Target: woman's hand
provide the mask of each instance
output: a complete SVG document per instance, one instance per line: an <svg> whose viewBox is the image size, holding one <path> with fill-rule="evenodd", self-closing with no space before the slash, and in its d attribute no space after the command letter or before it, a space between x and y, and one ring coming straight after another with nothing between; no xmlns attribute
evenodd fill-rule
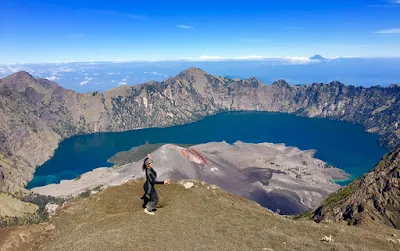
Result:
<svg viewBox="0 0 400 251"><path fill-rule="evenodd" d="M169 184L170 183L169 179L165 179L164 182L164 184Z"/></svg>

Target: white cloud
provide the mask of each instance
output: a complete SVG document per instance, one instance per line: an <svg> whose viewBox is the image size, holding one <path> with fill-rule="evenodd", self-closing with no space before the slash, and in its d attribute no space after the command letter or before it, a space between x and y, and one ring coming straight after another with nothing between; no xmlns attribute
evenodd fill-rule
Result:
<svg viewBox="0 0 400 251"><path fill-rule="evenodd" d="M72 78L75 80L76 80L80 79L77 77Z"/></svg>
<svg viewBox="0 0 400 251"><path fill-rule="evenodd" d="M115 75L115 73L114 72L111 72L107 73L107 75Z"/></svg>
<svg viewBox="0 0 400 251"><path fill-rule="evenodd" d="M163 73L159 73L155 71L149 73L156 76L160 76L164 74Z"/></svg>
<svg viewBox="0 0 400 251"><path fill-rule="evenodd" d="M245 56L228 57L216 56L210 56L204 55L196 58L190 57L191 58L180 59L183 61L239 61L244 60L242 61L249 60L273 60L280 61L287 64L303 64L312 63L312 61L307 57L272 57L255 55Z"/></svg>
<svg viewBox="0 0 400 251"><path fill-rule="evenodd" d="M204 60L212 60L219 59L223 59L223 57L217 56L211 56L203 55L199 57L199 59Z"/></svg>
<svg viewBox="0 0 400 251"><path fill-rule="evenodd" d="M59 77L53 75L53 76L47 77L45 78L51 81L55 81L61 79Z"/></svg>
<svg viewBox="0 0 400 251"><path fill-rule="evenodd" d="M312 62L313 61L309 59L311 58L305 57L284 57L283 60L287 62L285 63L292 64L307 64Z"/></svg>
<svg viewBox="0 0 400 251"><path fill-rule="evenodd" d="M97 73L92 74L95 76L100 75Z"/></svg>
<svg viewBox="0 0 400 251"><path fill-rule="evenodd" d="M149 20L149 19L143 16L133 14L129 13L117 12L118 11L108 10L90 10L90 12L98 14L107 15L122 16L127 17L132 19L143 20Z"/></svg>
<svg viewBox="0 0 400 251"><path fill-rule="evenodd" d="M193 27L188 25L177 25L177 27L185 29L193 29Z"/></svg>
<svg viewBox="0 0 400 251"><path fill-rule="evenodd" d="M115 83L116 81L117 80L112 80L111 83Z"/></svg>
<svg viewBox="0 0 400 251"><path fill-rule="evenodd" d="M88 83L93 79L89 77L85 77L85 80L81 82L80 81L80 85L84 85Z"/></svg>
<svg viewBox="0 0 400 251"><path fill-rule="evenodd" d="M126 81L122 81L117 84L119 85L127 85L127 82Z"/></svg>
<svg viewBox="0 0 400 251"><path fill-rule="evenodd" d="M392 29L387 29L379 30L372 33L383 34L400 34L400 28L396 28ZM399 0L399 2L400 4L400 0Z"/></svg>

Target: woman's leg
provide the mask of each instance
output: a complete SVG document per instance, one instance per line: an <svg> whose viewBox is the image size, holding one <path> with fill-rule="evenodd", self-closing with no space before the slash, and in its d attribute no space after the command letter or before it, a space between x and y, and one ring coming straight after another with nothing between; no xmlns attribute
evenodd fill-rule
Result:
<svg viewBox="0 0 400 251"><path fill-rule="evenodd" d="M151 191L150 196L150 200L147 204L147 206L146 206L149 211L153 211L156 207L158 202L158 196L156 190L153 188Z"/></svg>

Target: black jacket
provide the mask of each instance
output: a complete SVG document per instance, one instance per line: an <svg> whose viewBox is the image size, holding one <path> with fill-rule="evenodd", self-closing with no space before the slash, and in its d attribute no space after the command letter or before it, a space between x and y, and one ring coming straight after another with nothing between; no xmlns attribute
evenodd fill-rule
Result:
<svg viewBox="0 0 400 251"><path fill-rule="evenodd" d="M144 185L144 187L145 193L150 195L152 189L154 189L155 184L164 184L164 182L162 181L156 181L157 175L157 174L153 168L146 168L145 171L146 177L146 181Z"/></svg>

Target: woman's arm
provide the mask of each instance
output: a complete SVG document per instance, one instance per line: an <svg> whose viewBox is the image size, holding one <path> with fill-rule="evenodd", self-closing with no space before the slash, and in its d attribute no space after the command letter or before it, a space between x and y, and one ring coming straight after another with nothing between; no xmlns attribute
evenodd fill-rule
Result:
<svg viewBox="0 0 400 251"><path fill-rule="evenodd" d="M165 182L163 181L156 181L155 179L155 175L151 173L149 173L149 181L152 185L159 184L165 184Z"/></svg>

